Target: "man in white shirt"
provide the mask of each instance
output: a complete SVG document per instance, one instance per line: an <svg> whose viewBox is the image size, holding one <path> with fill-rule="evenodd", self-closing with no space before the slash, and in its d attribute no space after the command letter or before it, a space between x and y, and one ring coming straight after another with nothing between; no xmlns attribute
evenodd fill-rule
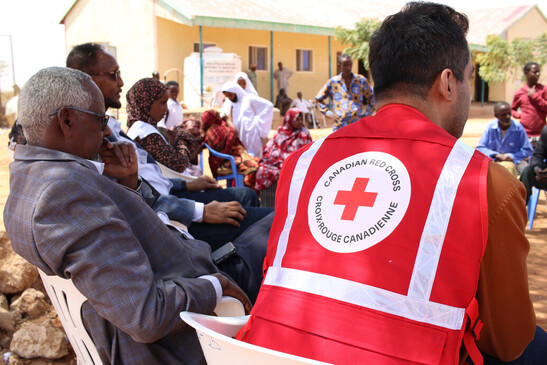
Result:
<svg viewBox="0 0 547 365"><path fill-rule="evenodd" d="M283 67L283 66L282 62L278 62L278 69L274 71L274 78L277 82L277 89L278 93L281 89L284 89L287 95L289 94L289 84L288 80L291 76L292 78L293 71L289 69Z"/></svg>
<svg viewBox="0 0 547 365"><path fill-rule="evenodd" d="M300 92L297 92L297 98L293 100L289 108L297 108L303 112L304 116L304 120L306 120L309 128L313 128L314 127L313 122L311 115L311 110L312 106L310 102L302 98L302 92L298 91Z"/></svg>

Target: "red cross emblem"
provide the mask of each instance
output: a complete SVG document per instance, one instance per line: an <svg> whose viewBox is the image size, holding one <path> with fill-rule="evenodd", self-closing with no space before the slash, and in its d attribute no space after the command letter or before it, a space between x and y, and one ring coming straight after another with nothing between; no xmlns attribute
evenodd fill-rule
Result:
<svg viewBox="0 0 547 365"><path fill-rule="evenodd" d="M353 221L358 209L360 206L367 207L373 207L378 193L373 193L365 191L369 181L369 178L356 178L351 191L347 191L339 190L334 202L335 205L345 205L341 219Z"/></svg>

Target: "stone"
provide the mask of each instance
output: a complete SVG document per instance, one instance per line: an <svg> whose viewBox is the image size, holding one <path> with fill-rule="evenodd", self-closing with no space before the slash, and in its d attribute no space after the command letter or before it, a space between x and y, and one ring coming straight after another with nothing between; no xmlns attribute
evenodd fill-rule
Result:
<svg viewBox="0 0 547 365"><path fill-rule="evenodd" d="M6 232L0 232L0 292L9 294L22 292L33 284L38 274L36 267L35 267L13 251L11 244Z"/></svg>
<svg viewBox="0 0 547 365"><path fill-rule="evenodd" d="M21 316L20 312L16 311L9 311L2 308L0 308L0 329L4 330L8 332L12 332L16 329L16 325L21 321Z"/></svg>
<svg viewBox="0 0 547 365"><path fill-rule="evenodd" d="M11 310L16 310L20 312L29 316L36 316L41 314L50 309L50 305L46 302L46 298L45 294L32 288L28 288L22 293L20 297L11 303Z"/></svg>
<svg viewBox="0 0 547 365"><path fill-rule="evenodd" d="M13 353L23 358L37 358L58 359L68 355L68 350L67 341L65 333L60 329L54 326L49 322L38 324L26 322L14 333L11 344L10 349Z"/></svg>
<svg viewBox="0 0 547 365"><path fill-rule="evenodd" d="M9 310L9 302L5 295L1 294L3 295L0 295L0 308L2 308L8 310Z"/></svg>
<svg viewBox="0 0 547 365"><path fill-rule="evenodd" d="M13 334L13 332L10 332L0 329L0 346L5 349L9 349L11 341Z"/></svg>

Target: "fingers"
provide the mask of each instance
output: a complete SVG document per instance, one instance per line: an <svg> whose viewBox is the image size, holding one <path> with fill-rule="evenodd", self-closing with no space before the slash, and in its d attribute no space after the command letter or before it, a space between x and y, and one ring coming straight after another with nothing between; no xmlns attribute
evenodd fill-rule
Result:
<svg viewBox="0 0 547 365"><path fill-rule="evenodd" d="M242 290L242 289L226 277L219 273L213 275L218 278L221 285L223 291L223 295L230 296L235 298L239 300L243 305L245 309L245 313L249 314L252 308L252 304L250 300L246 294Z"/></svg>
<svg viewBox="0 0 547 365"><path fill-rule="evenodd" d="M243 208L239 203L235 201L231 202L226 202L220 203L216 201L212 201L204 206L203 220L205 223L220 224L224 223L233 225L237 227L240 227L239 221L242 221L246 217L246 212Z"/></svg>

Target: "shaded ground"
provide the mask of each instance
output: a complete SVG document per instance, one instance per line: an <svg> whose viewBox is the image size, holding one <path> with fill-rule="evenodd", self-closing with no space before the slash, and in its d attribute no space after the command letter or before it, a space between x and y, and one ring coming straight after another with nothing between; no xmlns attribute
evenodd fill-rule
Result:
<svg viewBox="0 0 547 365"><path fill-rule="evenodd" d="M547 247L546 243L547 233L547 210L545 193L541 193L532 230L527 230L526 234L530 242L530 252L528 260L529 282L531 295L536 312L537 322L543 329L547 328ZM8 155L7 145L9 129L0 129L0 211L3 212L6 200L9 193L9 173L8 166L10 162L10 158ZM469 120L464 131L462 141L474 147L475 147L487 121L491 119L490 114L491 107L487 107L483 109L472 111L471 116L475 118ZM314 140L327 135L331 132L330 128L311 130L311 132ZM0 231L4 231L3 216L0 216ZM206 173L210 173L206 161L204 168ZM207 161L207 154L205 151L203 160Z"/></svg>

